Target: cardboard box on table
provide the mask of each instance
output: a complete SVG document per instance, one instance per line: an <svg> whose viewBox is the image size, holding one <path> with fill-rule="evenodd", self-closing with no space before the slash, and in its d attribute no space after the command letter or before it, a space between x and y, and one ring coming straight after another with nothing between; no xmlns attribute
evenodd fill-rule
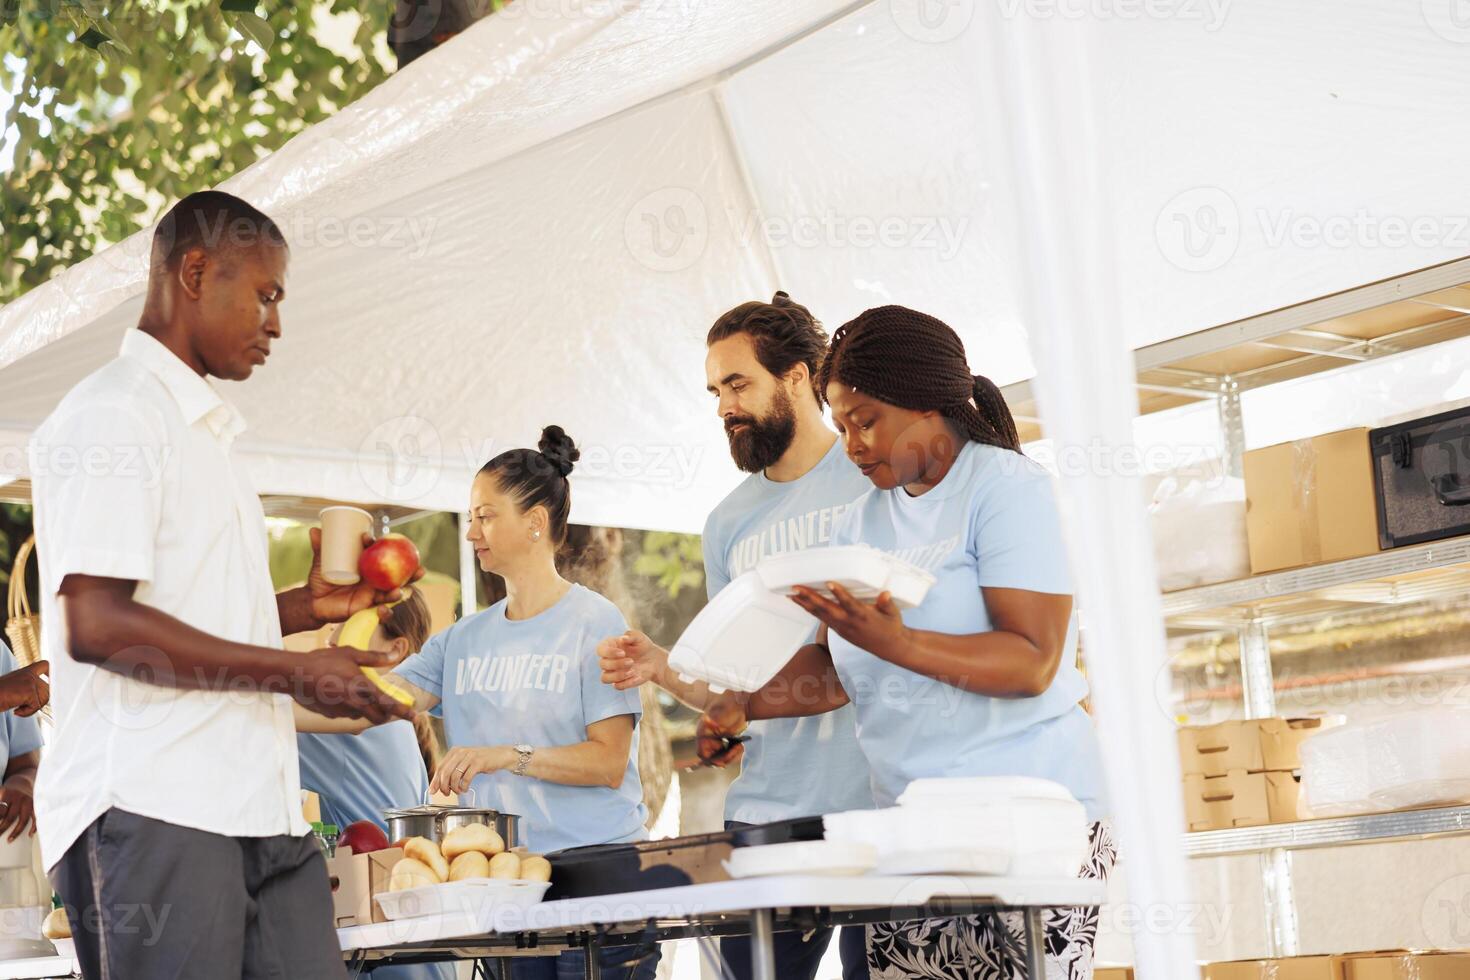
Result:
<svg viewBox="0 0 1470 980"><path fill-rule="evenodd" d="M1271 772L1255 773L1233 772L1225 776L1213 777L1191 775L1184 778L1184 791L1187 831L1194 832L1256 826L1311 818L1300 802L1299 779L1291 772Z"/></svg>
<svg viewBox="0 0 1470 980"><path fill-rule="evenodd" d="M1465 980L1470 977L1470 952L1430 952L1414 953L1402 951L1354 954L1341 959L1343 970L1341 980Z"/></svg>
<svg viewBox="0 0 1470 980"><path fill-rule="evenodd" d="M1221 777L1236 771L1250 773L1274 771L1294 771L1301 768L1300 745L1305 739L1342 723L1341 716L1332 718L1266 718L1180 728L1178 734L1182 771L1185 776Z"/></svg>
<svg viewBox="0 0 1470 980"><path fill-rule="evenodd" d="M401 848L392 847L364 854L355 854L344 850L326 861L331 882L334 919L337 928L388 921L381 909L373 900L374 895L389 890L389 880L392 867L405 856Z"/></svg>
<svg viewBox="0 0 1470 980"><path fill-rule="evenodd" d="M1368 428L1355 428L1251 451L1244 455L1247 533L1252 574L1257 574L1369 555L1380 551L1372 458L1368 446Z"/></svg>
<svg viewBox="0 0 1470 980"><path fill-rule="evenodd" d="M1337 956L1304 956L1297 957L1215 963L1202 965L1203 980L1343 980L1341 961Z"/></svg>

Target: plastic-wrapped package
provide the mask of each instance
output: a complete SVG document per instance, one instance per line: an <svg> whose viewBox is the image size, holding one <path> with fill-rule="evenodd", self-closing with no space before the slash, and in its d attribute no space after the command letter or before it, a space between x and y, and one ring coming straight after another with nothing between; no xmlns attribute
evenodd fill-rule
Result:
<svg viewBox="0 0 1470 980"><path fill-rule="evenodd" d="M1418 708L1389 717L1325 732L1305 741L1301 746L1303 794L1314 816L1324 817L1470 801L1470 707Z"/></svg>
<svg viewBox="0 0 1470 980"><path fill-rule="evenodd" d="M1176 472L1162 478L1149 506L1161 590L1168 592L1250 576L1250 558L1247 540L1245 484L1241 479L1208 472L1196 473Z"/></svg>

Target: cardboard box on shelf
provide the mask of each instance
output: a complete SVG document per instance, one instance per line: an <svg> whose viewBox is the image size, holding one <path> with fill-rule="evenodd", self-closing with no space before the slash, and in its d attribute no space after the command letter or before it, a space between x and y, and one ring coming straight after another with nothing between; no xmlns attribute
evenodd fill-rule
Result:
<svg viewBox="0 0 1470 980"><path fill-rule="evenodd" d="M1194 832L1247 827L1309 819L1310 815L1301 807L1298 778L1290 772L1273 772L1255 773L1233 772L1224 776L1210 777L1191 775L1184 777L1183 787L1188 832Z"/></svg>
<svg viewBox="0 0 1470 980"><path fill-rule="evenodd" d="M1421 952L1392 951L1388 952L1353 954L1342 958L1343 969L1342 980L1464 980L1470 976L1470 952Z"/></svg>
<svg viewBox="0 0 1470 980"><path fill-rule="evenodd" d="M1343 723L1341 715L1324 718L1285 718L1277 717L1180 728L1178 734L1182 771L1184 775L1223 776L1231 772L1293 771L1301 768L1300 745L1306 738Z"/></svg>
<svg viewBox="0 0 1470 980"><path fill-rule="evenodd" d="M1131 967L1096 967L1093 976L1094 980L1134 980L1134 974Z"/></svg>
<svg viewBox="0 0 1470 980"><path fill-rule="evenodd" d="M1298 957L1214 963L1202 965L1203 980L1342 980L1340 958L1332 956L1304 956Z"/></svg>
<svg viewBox="0 0 1470 980"><path fill-rule="evenodd" d="M373 899L374 895L388 890L390 873L393 866L405 856L401 848L391 847L380 851L361 854L354 854L344 851L327 860L329 878L331 882L334 919L337 928L388 921Z"/></svg>
<svg viewBox="0 0 1470 980"><path fill-rule="evenodd" d="M1368 428L1356 428L1250 451L1243 456L1247 504L1246 522L1252 574L1256 574L1362 556L1380 551L1372 460L1368 445Z"/></svg>

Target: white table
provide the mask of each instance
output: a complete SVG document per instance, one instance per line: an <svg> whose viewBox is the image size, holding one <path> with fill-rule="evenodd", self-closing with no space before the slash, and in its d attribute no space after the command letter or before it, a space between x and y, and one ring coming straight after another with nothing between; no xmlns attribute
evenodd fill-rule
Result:
<svg viewBox="0 0 1470 980"><path fill-rule="evenodd" d="M867 913L866 922L915 918L912 910L923 909L927 916L968 914L979 911L1013 910L1025 913L1028 968L1032 977L1044 977L1041 913L1050 908L1103 904L1106 891L1101 883L1089 880L938 876L850 877L786 876L723 882L543 903L526 909L497 906L338 930L344 954L363 959L381 958L395 952L457 958L492 958L527 953L526 944L534 939L544 954L581 946L588 950L587 976L596 977L596 940L605 932L641 933L651 922L662 938L675 938L679 931L715 923L749 919L755 980L774 980L773 935L776 912L795 910L831 910L838 913Z"/></svg>
<svg viewBox="0 0 1470 980"><path fill-rule="evenodd" d="M40 957L0 961L0 980L49 980L49 978L67 978L79 975L75 960L67 956L54 955L49 957Z"/></svg>
<svg viewBox="0 0 1470 980"><path fill-rule="evenodd" d="M1105 886L1091 880L937 876L836 878L811 876L788 876L714 883L543 903L523 910L501 906L337 930L345 956L380 960L396 953L432 954L440 958L493 958L533 952L517 946L535 939L543 954L580 946L588 949L588 975L597 976L596 942L606 931L642 932L652 919L662 937L719 923L748 925L753 938L753 964L755 980L775 980L772 943L776 913L817 909L862 916L865 921L912 917L903 912L922 908L929 915L967 914L987 910L1014 910L1026 913L1026 941L1029 976L1044 977L1041 913L1048 908L1099 905L1105 900ZM75 962L68 956L0 962L0 980L34 980L74 976Z"/></svg>

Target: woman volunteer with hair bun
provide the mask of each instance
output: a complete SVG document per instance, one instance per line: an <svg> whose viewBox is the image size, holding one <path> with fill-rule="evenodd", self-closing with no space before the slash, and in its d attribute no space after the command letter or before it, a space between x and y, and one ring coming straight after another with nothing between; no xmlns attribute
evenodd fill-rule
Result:
<svg viewBox="0 0 1470 980"><path fill-rule="evenodd" d="M431 637L422 650L385 676L413 695L417 712L442 706L449 749L430 784L433 790L456 795L474 791L475 804L519 815L529 849L536 852L645 839L646 810L636 764L640 702L637 690L619 691L602 683L595 646L602 637L626 632L627 624L613 602L560 576L555 557L566 536L570 507L569 475L581 453L558 425L544 429L537 450L517 449L498 454L481 469L472 483L467 535L483 569L502 576L508 597ZM604 950L602 977L608 980L647 980L654 975L659 954L627 947ZM583 975L583 952L575 951L515 962L513 980L544 980ZM366 723L337 721L299 713L298 722L313 731L364 730Z"/></svg>
<svg viewBox="0 0 1470 980"><path fill-rule="evenodd" d="M849 457L874 485L844 516L831 544L869 544L929 570L937 580L920 606L899 612L886 593L870 605L833 586L836 602L804 588L793 599L825 624L815 643L803 648L778 678L759 693L722 698L701 723L701 754L720 762L721 736L737 734L749 719L825 713L851 702L856 706L859 743L870 764L877 803L888 807L917 777L1028 776L1058 781L1085 805L1092 824L1091 853L1080 875L1105 879L1116 857L1105 819L1100 756L1091 721L1080 705L1088 690L1076 663L1076 625L1065 549L1049 474L1021 453L1014 422L995 385L970 373L962 342L952 329L933 317L895 305L865 311L834 334L819 379ZM1019 914L868 926L867 955L872 976L1017 980L1025 977ZM1098 909L1054 910L1046 921L1047 980L1090 979ZM823 692L817 698L790 698L792 689Z"/></svg>

